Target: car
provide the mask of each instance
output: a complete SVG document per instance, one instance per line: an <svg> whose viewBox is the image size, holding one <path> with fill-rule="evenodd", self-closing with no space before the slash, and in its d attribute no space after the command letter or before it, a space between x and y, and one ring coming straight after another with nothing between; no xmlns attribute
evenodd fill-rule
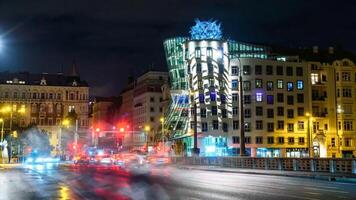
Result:
<svg viewBox="0 0 356 200"><path fill-rule="evenodd" d="M97 155L95 158L97 164L114 164L114 157L113 159L112 155L106 154L102 155Z"/></svg>
<svg viewBox="0 0 356 200"><path fill-rule="evenodd" d="M151 156L148 158L148 162L153 165L162 165L169 164L171 161L169 157L161 156Z"/></svg>
<svg viewBox="0 0 356 200"><path fill-rule="evenodd" d="M90 162L90 157L86 155L78 155L80 156L75 156L73 160L75 164L89 164Z"/></svg>

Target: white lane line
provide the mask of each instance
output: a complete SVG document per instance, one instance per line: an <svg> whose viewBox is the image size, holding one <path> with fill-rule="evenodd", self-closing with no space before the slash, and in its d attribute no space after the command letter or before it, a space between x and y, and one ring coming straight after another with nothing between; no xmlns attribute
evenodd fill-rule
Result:
<svg viewBox="0 0 356 200"><path fill-rule="evenodd" d="M299 196L291 194L287 194L280 192L282 193L271 192L264 190L260 190L252 189L255 187L233 187L228 185L220 184L219 185L215 185L214 189L219 191L226 192L226 190L228 191L232 191L235 193L242 193L237 191L237 189L238 189L246 193L252 193L256 194L257 193L263 195L279 196L285 198L305 199L312 200L320 200L312 197ZM192 184L197 187L200 188L208 188L212 186L212 184L210 183L205 182L196 180L189 180L189 183L187 180L180 182L184 185L187 185ZM199 190L196 192L200 192Z"/></svg>
<svg viewBox="0 0 356 200"><path fill-rule="evenodd" d="M317 195L322 195L320 193L312 192L305 192L306 194Z"/></svg>
<svg viewBox="0 0 356 200"><path fill-rule="evenodd" d="M337 190L322 189L320 188L306 187L304 187L304 189L309 190L322 191L329 192L340 193L344 194L348 194L349 192Z"/></svg>

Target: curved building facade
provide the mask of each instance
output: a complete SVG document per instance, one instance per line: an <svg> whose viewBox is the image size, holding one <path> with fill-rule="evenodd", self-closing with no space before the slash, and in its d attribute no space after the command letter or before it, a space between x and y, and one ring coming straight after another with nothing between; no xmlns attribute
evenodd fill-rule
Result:
<svg viewBox="0 0 356 200"><path fill-rule="evenodd" d="M185 137L188 130L189 118L188 120L189 107L189 103L188 99L189 97L187 72L186 67L184 60L183 53L183 44L187 39L183 37L178 37L174 38L171 38L164 41L164 47L169 74L170 82L170 95L171 93L170 102L167 111L164 118L164 125L165 133L171 138L181 138Z"/></svg>
<svg viewBox="0 0 356 200"><path fill-rule="evenodd" d="M212 156L217 155L221 156L227 154L227 135L231 118L232 111L231 102L231 85L228 52L228 46L226 40L219 40L210 39L206 40L189 40L184 43L184 56L187 69L191 111L189 114L190 124L189 135L193 135L195 123L194 119L195 111L197 116L197 132L200 133L198 139L198 146L200 146L201 155L208 156ZM196 105L196 111L194 108Z"/></svg>

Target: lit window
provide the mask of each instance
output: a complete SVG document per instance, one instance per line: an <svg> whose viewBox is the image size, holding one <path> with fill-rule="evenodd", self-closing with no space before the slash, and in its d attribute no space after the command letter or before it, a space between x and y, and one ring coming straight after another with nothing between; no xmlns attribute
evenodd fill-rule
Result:
<svg viewBox="0 0 356 200"><path fill-rule="evenodd" d="M199 102L201 103L205 103L205 98L204 94L199 94Z"/></svg>
<svg viewBox="0 0 356 200"><path fill-rule="evenodd" d="M299 90L303 90L303 85L304 87L303 82L302 80L301 80L297 80L297 89Z"/></svg>
<svg viewBox="0 0 356 200"><path fill-rule="evenodd" d="M258 102L262 102L263 97L262 93L256 93L256 101Z"/></svg>
<svg viewBox="0 0 356 200"><path fill-rule="evenodd" d="M75 113L75 107L73 106L69 106L68 109L69 113L70 112L74 111Z"/></svg>
<svg viewBox="0 0 356 200"><path fill-rule="evenodd" d="M222 47L221 46L218 50L218 59L222 59L224 54L224 51Z"/></svg>
<svg viewBox="0 0 356 200"><path fill-rule="evenodd" d="M311 82L313 85L317 83L318 81L318 74L312 73L311 76Z"/></svg>
<svg viewBox="0 0 356 200"><path fill-rule="evenodd" d="M220 95L221 103L224 104L226 103L226 96L223 94Z"/></svg>
<svg viewBox="0 0 356 200"><path fill-rule="evenodd" d="M288 82L287 85L287 91L293 91L293 83L292 82Z"/></svg>
<svg viewBox="0 0 356 200"><path fill-rule="evenodd" d="M272 91L273 89L273 82L271 81L267 81L267 91Z"/></svg>
<svg viewBox="0 0 356 200"><path fill-rule="evenodd" d="M236 80L232 80L232 88L233 90L237 90L238 88L238 80L234 79Z"/></svg>
<svg viewBox="0 0 356 200"><path fill-rule="evenodd" d="M255 82L255 88L262 88L262 80L260 79L256 79Z"/></svg>
<svg viewBox="0 0 356 200"><path fill-rule="evenodd" d="M243 84L243 90L246 91L250 91L251 84L250 81L244 81Z"/></svg>
<svg viewBox="0 0 356 200"><path fill-rule="evenodd" d="M232 65L231 70L232 75L238 75L238 70L237 66L233 66Z"/></svg>
<svg viewBox="0 0 356 200"><path fill-rule="evenodd" d="M251 71L251 69L249 65L244 65L243 68L243 74L246 75L250 75Z"/></svg>
<svg viewBox="0 0 356 200"><path fill-rule="evenodd" d="M207 57L213 57L213 52L211 47L208 47L207 50Z"/></svg>
<svg viewBox="0 0 356 200"><path fill-rule="evenodd" d="M210 100L212 101L216 101L216 92L210 92Z"/></svg>
<svg viewBox="0 0 356 200"><path fill-rule="evenodd" d="M200 58L201 56L201 52L200 48L196 48L195 51L195 56L196 58Z"/></svg>
<svg viewBox="0 0 356 200"><path fill-rule="evenodd" d="M283 89L283 80L277 80L277 88L279 89Z"/></svg>
<svg viewBox="0 0 356 200"><path fill-rule="evenodd" d="M189 50L187 49L185 49L185 59L189 59Z"/></svg>

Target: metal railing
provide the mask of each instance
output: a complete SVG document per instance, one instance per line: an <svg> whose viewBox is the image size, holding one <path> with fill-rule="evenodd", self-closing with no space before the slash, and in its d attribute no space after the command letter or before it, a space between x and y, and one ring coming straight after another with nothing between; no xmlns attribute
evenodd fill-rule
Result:
<svg viewBox="0 0 356 200"><path fill-rule="evenodd" d="M173 164L194 165L198 165L205 166L203 165L231 168L258 169L271 170L294 171L315 172L347 174L356 174L356 159L327 158L271 158L231 157L172 157L171 159Z"/></svg>

